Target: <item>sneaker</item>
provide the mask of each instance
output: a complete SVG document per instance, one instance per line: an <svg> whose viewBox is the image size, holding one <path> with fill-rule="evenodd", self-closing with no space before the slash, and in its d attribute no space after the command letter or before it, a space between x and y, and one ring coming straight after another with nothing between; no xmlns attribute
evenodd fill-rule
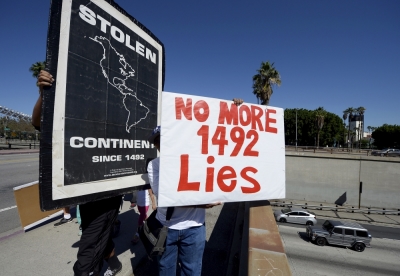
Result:
<svg viewBox="0 0 400 276"><path fill-rule="evenodd" d="M117 268L112 270L111 269L109 266L104 274L104 276L113 276L119 273L122 269L122 263L119 264L121 265Z"/></svg>
<svg viewBox="0 0 400 276"><path fill-rule="evenodd" d="M63 224L72 222L73 218L71 217L68 219L62 218L60 221L54 224L55 227L59 226Z"/></svg>
<svg viewBox="0 0 400 276"><path fill-rule="evenodd" d="M135 207L136 207L136 203L131 203L130 208L131 209Z"/></svg>

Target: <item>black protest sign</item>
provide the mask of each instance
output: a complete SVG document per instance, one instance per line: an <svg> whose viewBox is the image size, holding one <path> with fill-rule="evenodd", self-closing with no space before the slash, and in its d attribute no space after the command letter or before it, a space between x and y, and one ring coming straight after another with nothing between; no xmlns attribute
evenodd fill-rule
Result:
<svg viewBox="0 0 400 276"><path fill-rule="evenodd" d="M46 68L56 80L51 88L44 92L43 98L41 130L42 134L40 157L40 194L42 211L100 199L126 193L143 187L147 183L146 174L146 159L157 156L156 149L146 140L159 120L157 112L164 81L164 46L150 31L111 0L53 0L51 4L47 48Z"/></svg>

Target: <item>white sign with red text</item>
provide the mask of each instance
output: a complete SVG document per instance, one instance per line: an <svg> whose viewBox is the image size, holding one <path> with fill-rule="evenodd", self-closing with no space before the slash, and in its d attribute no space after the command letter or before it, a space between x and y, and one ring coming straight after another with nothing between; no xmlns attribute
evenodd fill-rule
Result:
<svg viewBox="0 0 400 276"><path fill-rule="evenodd" d="M285 198L285 156L284 133L284 113L282 108L244 103L238 107L232 101L166 92L162 92L161 132L160 177L158 203L160 207L173 206L180 206L221 202L249 201Z"/></svg>

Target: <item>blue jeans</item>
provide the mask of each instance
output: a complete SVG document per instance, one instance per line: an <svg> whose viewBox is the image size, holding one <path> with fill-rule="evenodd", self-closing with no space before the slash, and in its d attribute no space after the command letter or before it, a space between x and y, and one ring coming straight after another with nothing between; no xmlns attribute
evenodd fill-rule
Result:
<svg viewBox="0 0 400 276"><path fill-rule="evenodd" d="M202 226L194 227L182 230L178 230L168 229L168 233L166 243L166 249L159 261L159 276L175 276L178 261L180 264L181 275L193 276L197 276L201 275L202 263L202 259L205 246L205 237L206 233L204 223Z"/></svg>

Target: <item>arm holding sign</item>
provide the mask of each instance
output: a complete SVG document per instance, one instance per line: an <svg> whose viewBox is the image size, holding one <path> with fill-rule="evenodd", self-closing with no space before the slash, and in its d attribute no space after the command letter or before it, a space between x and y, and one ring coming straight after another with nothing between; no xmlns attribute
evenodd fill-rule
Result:
<svg viewBox="0 0 400 276"><path fill-rule="evenodd" d="M150 189L148 190L152 205L152 207L153 211L157 209L157 204L154 193L153 193L152 189Z"/></svg>
<svg viewBox="0 0 400 276"><path fill-rule="evenodd" d="M241 105L244 101L242 99L238 98L234 98L233 100L234 104L238 106Z"/></svg>
<svg viewBox="0 0 400 276"><path fill-rule="evenodd" d="M39 88L39 97L34 107L32 114L32 124L35 128L39 128L40 127L40 123L42 104L42 94L44 87L51 86L54 81L54 79L51 74L46 71L42 70L41 70L38 76L38 79L37 84Z"/></svg>
<svg viewBox="0 0 400 276"><path fill-rule="evenodd" d="M54 79L51 74L46 71L42 70L41 70L38 76L37 86L39 87L39 97L37 101L34 106L34 108L32 114L32 125L38 130L40 130L40 123L42 107L42 94L44 87L46 87L51 86L54 81ZM59 226L61 225L72 221L72 218L70 212L70 208L68 207L64 207L63 209L64 215L59 222L55 223L54 226Z"/></svg>

